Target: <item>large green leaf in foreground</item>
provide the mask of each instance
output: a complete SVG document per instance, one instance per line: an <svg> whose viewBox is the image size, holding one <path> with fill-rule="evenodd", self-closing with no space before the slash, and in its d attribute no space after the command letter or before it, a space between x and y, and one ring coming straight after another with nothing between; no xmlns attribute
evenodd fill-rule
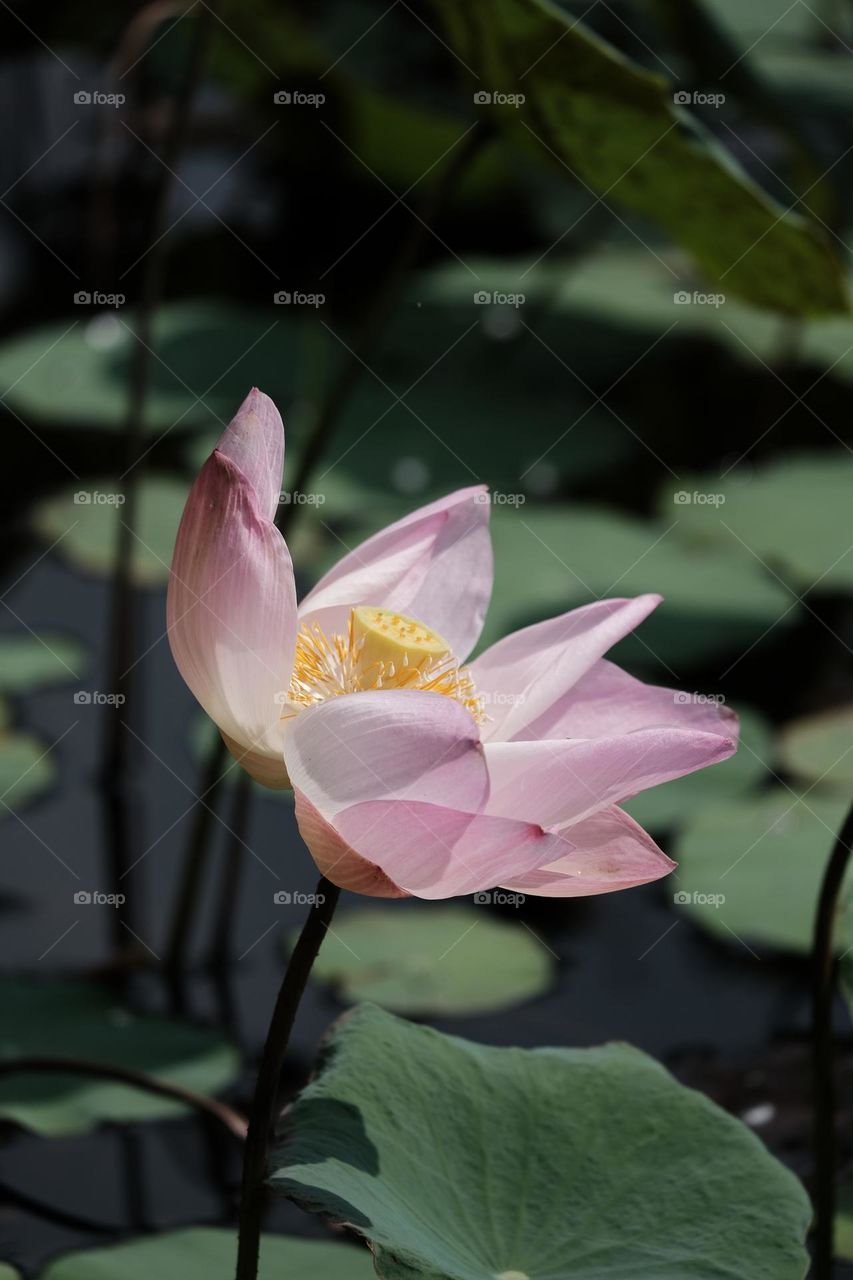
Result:
<svg viewBox="0 0 853 1280"><path fill-rule="evenodd" d="M41 1275L39 1280L155 1280L233 1280L236 1251L236 1231L216 1228L192 1228L107 1247L71 1253L52 1262ZM366 1280L375 1275L368 1252L346 1244L271 1235L262 1235L259 1280Z"/></svg>
<svg viewBox="0 0 853 1280"><path fill-rule="evenodd" d="M377 1247L377 1271L388 1280L648 1280L803 1280L808 1265L803 1243L810 1212L803 1188L744 1126L703 1096L677 1084L658 1063L624 1044L592 1049L497 1049L442 1035L365 1004L337 1023L319 1073L287 1114L285 1140L273 1160L273 1184L300 1203L349 1223Z"/></svg>
<svg viewBox="0 0 853 1280"><path fill-rule="evenodd" d="M195 1091L210 1094L220 1091L237 1075L240 1059L235 1049L213 1031L153 1015L137 1015L116 1004L102 988L79 982L43 981L7 978L0 980L0 1059L58 1055L131 1068ZM46 1136L56 1136L86 1131L101 1121L146 1121L183 1114L182 1104L98 1078L52 1073L13 1074L0 1079L0 1116ZM98 913L112 908L92 904L79 906L81 912Z"/></svg>
<svg viewBox="0 0 853 1280"><path fill-rule="evenodd" d="M847 308L840 264L820 227L779 207L684 113L674 109L672 89L661 79L637 67L547 0L438 0L454 50L476 76L471 89L492 94L525 95L522 105L494 105L495 117L510 126L518 120L544 157L557 158L577 179L611 204L624 207L655 221L691 252L707 273L728 291L761 305L796 314L811 314ZM685 289L687 282L674 279L673 290Z"/></svg>

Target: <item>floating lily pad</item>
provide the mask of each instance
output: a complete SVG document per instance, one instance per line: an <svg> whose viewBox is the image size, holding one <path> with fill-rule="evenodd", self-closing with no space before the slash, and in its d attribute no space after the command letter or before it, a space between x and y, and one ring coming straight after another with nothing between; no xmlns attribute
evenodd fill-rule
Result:
<svg viewBox="0 0 853 1280"><path fill-rule="evenodd" d="M704 810L681 834L670 853L680 863L673 895L680 909L704 928L735 946L741 940L756 947L763 945L805 953L810 949L821 880L835 839L849 808L849 801L821 796L813 791L801 799L780 787L753 797L731 800L719 807ZM839 926L839 944L851 933L846 945L853 941L850 921Z"/></svg>
<svg viewBox="0 0 853 1280"><path fill-rule="evenodd" d="M117 1005L103 989L88 984L0 978L0 1058L58 1054L132 1068L201 1093L215 1094L232 1082L240 1066L236 1050L215 1032L155 1015L137 1015ZM43 1135L56 1136L84 1132L102 1122L144 1121L184 1114L185 1108L179 1103L104 1080L50 1072L0 1078L0 1116ZM89 903L78 908L81 913L114 909Z"/></svg>
<svg viewBox="0 0 853 1280"><path fill-rule="evenodd" d="M790 593L773 580L741 549L686 550L675 535L672 523L644 521L601 508L522 505L517 508L493 507L491 524L495 555L495 590L481 644L491 643L516 627L606 596L632 596L646 592L660 592L665 601L643 625L639 637L630 637L613 654L647 666L658 662L677 669L679 663L745 648L787 614L792 618Z"/></svg>
<svg viewBox="0 0 853 1280"><path fill-rule="evenodd" d="M853 490L853 459L847 451L827 453L791 455L753 471L751 467L739 468L722 479L712 474L681 478L677 489L687 500L674 502L674 485L664 490L661 500L662 517L678 518L677 539L697 548L731 551L735 547L752 555L757 566L764 560L768 577L775 572L798 589L849 590L853 587L853 551L849 534L850 495ZM709 504L708 494L716 499Z"/></svg>
<svg viewBox="0 0 853 1280"><path fill-rule="evenodd" d="M542 994L552 979L552 964L545 946L520 925L492 919L483 908L406 908L396 904L351 911L337 921L325 940L313 970L313 977L332 984L346 1002L370 1000L389 1009L416 1015L479 1014L509 1007ZM298 932L289 941L295 945Z"/></svg>
<svg viewBox="0 0 853 1280"><path fill-rule="evenodd" d="M377 1272L388 1280L488 1280L608 1278L706 1280L732 1274L756 1280L803 1280L808 1264L803 1243L811 1212L803 1187L742 1124L700 1094L680 1086L657 1062L627 1045L587 1049L505 1049L476 1044L404 1021L366 1004L337 1022L318 1074L286 1114L283 1142L273 1159L272 1185L304 1206L348 1223L377 1249Z"/></svg>
<svg viewBox="0 0 853 1280"><path fill-rule="evenodd" d="M103 480L91 489L82 490L70 488L38 505L34 514L35 529L48 545L61 538L55 552L84 572L109 575L113 569L120 522L123 518L124 506L115 500L120 495L118 481ZM140 487L138 517L133 537L132 570L136 583L144 588L162 585L167 581L177 530L189 490L189 482L161 476L144 478Z"/></svg>
<svg viewBox="0 0 853 1280"><path fill-rule="evenodd" d="M825 788L841 789L848 796L853 788L853 706L848 705L838 709L803 718L786 725L779 739L780 760L796 777Z"/></svg>
<svg viewBox="0 0 853 1280"><path fill-rule="evenodd" d="M56 769L47 744L33 735L6 727L4 704L0 703L0 722L5 726L0 729L0 806L0 818L4 812L3 805L9 809L18 809L49 790L55 781Z"/></svg>
<svg viewBox="0 0 853 1280"><path fill-rule="evenodd" d="M150 1280L233 1280L236 1251L236 1231L216 1228L191 1228L102 1248L71 1253L51 1262L38 1280ZM375 1274L368 1251L345 1243L267 1234L262 1236L258 1280L279 1280L292 1275L297 1280L372 1280Z"/></svg>
<svg viewBox="0 0 853 1280"><path fill-rule="evenodd" d="M722 763L650 789L637 795L623 806L641 825L651 830L682 826L692 821L705 809L719 806L751 789L768 777L772 766L773 738L768 724L755 712L738 708L741 730L738 751Z"/></svg>
<svg viewBox="0 0 853 1280"><path fill-rule="evenodd" d="M438 0L451 44L461 61L473 70L470 89L496 96L491 108L491 120L515 134L526 133L531 149L547 163L560 163L568 180L579 180L614 204L649 218L690 251L711 279L723 280L727 291L766 307L803 315L848 308L839 260L820 226L780 207L708 136L690 112L673 107L673 92L663 79L638 67L595 36L580 21L544 0L480 0L461 7L450 0ZM497 101L498 94L515 96L510 103Z"/></svg>
<svg viewBox="0 0 853 1280"><path fill-rule="evenodd" d="M13 632L0 633L0 692L22 695L30 694L46 685L78 679L83 671L85 663L85 647L70 637L50 631L41 631L38 636Z"/></svg>
<svg viewBox="0 0 853 1280"><path fill-rule="evenodd" d="M203 301L176 303L159 310L154 327L154 345L158 358L152 361L150 390L144 420L149 431L181 430L230 418L252 385L259 385L279 403L292 397L299 358L299 342L290 307L274 306L271 285L268 308L249 309ZM101 311L81 305L60 322L32 330L0 344L0 391L17 412L56 426L66 424L79 427L123 429L127 408L127 387L132 349L134 316L122 308Z"/></svg>

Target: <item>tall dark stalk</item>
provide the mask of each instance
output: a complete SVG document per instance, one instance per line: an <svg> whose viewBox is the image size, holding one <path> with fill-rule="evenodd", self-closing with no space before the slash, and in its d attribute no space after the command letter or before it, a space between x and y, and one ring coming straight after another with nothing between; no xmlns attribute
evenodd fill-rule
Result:
<svg viewBox="0 0 853 1280"><path fill-rule="evenodd" d="M831 1280L833 1267L833 1242L835 1207L835 1181L837 1165L837 1141L835 1132L836 1092L832 1020L836 967L834 932L840 897L853 846L853 808L851 808L838 837L824 875L816 917L813 947L813 1021L812 1034L813 1058L814 1126L815 1280Z"/></svg>
<svg viewBox="0 0 853 1280"><path fill-rule="evenodd" d="M166 219L175 170L188 141L193 104L200 78L213 15L213 3L205 3L194 18L189 55L174 105L164 144L148 230L151 247L146 260L136 320L123 439L123 472L121 477L118 536L113 575L110 620L109 690L114 702L107 705L100 764L100 781L105 800L106 836L113 884L117 893L123 890L122 880L133 862L129 843L138 827L131 812L133 792L130 736L124 723L126 717L137 714L133 696L139 693L138 671L134 662L134 644L137 627L136 599L132 578L132 561L142 465L143 424L150 383L154 316L162 296L166 250ZM115 912L114 943L117 953L127 950L132 938L125 906Z"/></svg>
<svg viewBox="0 0 853 1280"><path fill-rule="evenodd" d="M428 225L445 206L465 172L495 136L487 125L477 125L459 144L431 190L399 251L373 304L358 331L358 336L322 404L302 453L290 491L291 495L308 491L311 477L339 421L381 338L429 233ZM213 785L209 801L197 808L185 857L167 948L167 965L173 973L183 968L190 943L192 919L209 859L210 834L215 814L218 784ZM205 781L222 774L227 752L220 739L213 748L205 766ZM302 505L291 501L280 508L277 524L283 534L287 536ZM243 839L244 829L233 827L239 840Z"/></svg>
<svg viewBox="0 0 853 1280"><path fill-rule="evenodd" d="M296 1013L312 967L334 913L341 890L322 877L318 884L313 905L289 961L272 1016L259 1070L244 1151L236 1280L256 1280L258 1267L269 1143L275 1122L280 1075Z"/></svg>

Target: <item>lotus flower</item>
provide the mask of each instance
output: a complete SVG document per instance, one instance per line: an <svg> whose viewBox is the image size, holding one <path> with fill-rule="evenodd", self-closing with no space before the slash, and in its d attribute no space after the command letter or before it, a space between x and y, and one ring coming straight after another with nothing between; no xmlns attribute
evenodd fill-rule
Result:
<svg viewBox="0 0 853 1280"><path fill-rule="evenodd" d="M178 532L168 596L168 632L177 668L241 765L268 787L293 787L298 827L321 873L343 888L370 895L444 898L498 887L543 896L582 896L629 888L664 876L675 866L618 803L647 788L725 759L736 749L737 717L718 705L639 682L603 658L611 646L639 625L661 600L657 595L599 601L509 635L463 666L480 635L493 583L488 494L483 485L457 491L406 516L343 557L298 604L287 544L274 524L282 473L285 435L279 414L269 398L253 389L194 482Z"/></svg>

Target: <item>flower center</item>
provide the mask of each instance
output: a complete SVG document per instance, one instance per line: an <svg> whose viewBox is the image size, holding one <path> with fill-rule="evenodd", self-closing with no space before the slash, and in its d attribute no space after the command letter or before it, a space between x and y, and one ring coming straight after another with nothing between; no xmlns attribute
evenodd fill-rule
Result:
<svg viewBox="0 0 853 1280"><path fill-rule="evenodd" d="M425 625L405 615L373 606L361 606L351 611L346 635L334 634L329 638L318 625L303 625L297 637L294 667L283 716L295 715L301 708L314 706L332 697L374 689L406 689L439 693L453 698L467 708L479 724L485 720L482 701L466 668L461 666L442 637Z"/></svg>

